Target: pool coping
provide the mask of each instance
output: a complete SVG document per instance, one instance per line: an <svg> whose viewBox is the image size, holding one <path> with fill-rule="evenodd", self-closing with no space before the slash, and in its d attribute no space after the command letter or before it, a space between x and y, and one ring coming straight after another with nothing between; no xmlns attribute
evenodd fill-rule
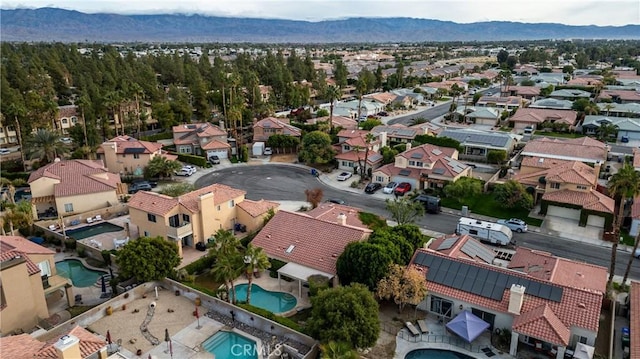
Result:
<svg viewBox="0 0 640 359"><path fill-rule="evenodd" d="M86 223L79 225L73 226L72 228L68 227L65 227L65 236L70 239L73 239L78 242L86 240L101 234L110 233L114 233L124 231L127 229L117 224L113 223L109 220L103 220L98 222ZM106 223L123 228L117 231L112 231L100 233L95 234L91 236L79 239L72 237L73 231L80 231L87 228L100 225ZM61 235L63 234L62 230L58 228L57 232ZM67 233L71 230L71 234Z"/></svg>
<svg viewBox="0 0 640 359"><path fill-rule="evenodd" d="M239 329L235 328L230 328L225 326L215 332L208 338L200 344L201 348L204 343L212 337L221 332L227 332L236 334L254 342L256 346L256 352L258 353L257 357L260 358L266 357L260 354L264 352L262 340Z"/></svg>
<svg viewBox="0 0 640 359"><path fill-rule="evenodd" d="M92 270L98 272L102 272L106 274L110 274L111 273L107 270L102 268L95 267L88 264L84 258L74 256L70 256L54 262L54 265L58 263L58 262L62 262L68 260L76 260L81 262L86 269ZM70 280L73 287L78 288L87 288L92 286L83 287L79 287L74 285L72 281L69 279Z"/></svg>

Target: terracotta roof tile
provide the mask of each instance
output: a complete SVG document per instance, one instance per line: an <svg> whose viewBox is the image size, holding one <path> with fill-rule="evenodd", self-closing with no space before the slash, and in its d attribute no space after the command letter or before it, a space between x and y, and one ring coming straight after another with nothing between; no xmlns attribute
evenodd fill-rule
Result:
<svg viewBox="0 0 640 359"><path fill-rule="evenodd" d="M214 196L214 205L222 204L228 201L246 195L245 191L237 189L221 184L214 184L188 193L178 197L179 201L182 205L193 213L199 212L198 199L201 195L212 192Z"/></svg>
<svg viewBox="0 0 640 359"><path fill-rule="evenodd" d="M579 191L563 190L557 190L559 191L547 192L543 195L542 199L548 201L570 204L579 205L585 209L608 213L614 213L615 205L615 201L611 198L604 195L596 191L583 192Z"/></svg>
<svg viewBox="0 0 640 359"><path fill-rule="evenodd" d="M371 231L333 223L310 217L309 215L285 211L279 211L258 234L251 243L256 246L263 248L269 257L275 258L287 262L292 262L327 273L336 274L336 262L338 257L344 250L347 244L367 238Z"/></svg>
<svg viewBox="0 0 640 359"><path fill-rule="evenodd" d="M446 255L450 257L458 258L476 261L481 261L485 263L480 257L474 256L473 257L462 251L462 247L469 241L477 242L479 244L481 243L469 235L457 235L453 234L451 235L446 235L435 239L429 244L429 248ZM438 250L439 246L446 240L450 240L454 238L457 238L452 246L448 248ZM483 246L486 248L496 256L495 250L489 247Z"/></svg>
<svg viewBox="0 0 640 359"><path fill-rule="evenodd" d="M534 156L524 157L521 162L521 166L526 167L533 167L543 169L547 169L555 167L571 162L572 161L557 159L540 157Z"/></svg>
<svg viewBox="0 0 640 359"><path fill-rule="evenodd" d="M339 131L337 135L338 138L356 138L365 136L370 132L368 131L355 129L351 130L342 129L344 130Z"/></svg>
<svg viewBox="0 0 640 359"><path fill-rule="evenodd" d="M202 149L206 150L215 149L228 149L232 146L225 142L222 142L217 140L213 140L206 143L206 144L202 146Z"/></svg>
<svg viewBox="0 0 640 359"><path fill-rule="evenodd" d="M640 340L637 333L640 333L640 282L632 281L629 295L630 297L630 329L631 333L635 333L635 336L632 336L630 343L630 358L640 358Z"/></svg>
<svg viewBox="0 0 640 359"><path fill-rule="evenodd" d="M342 160L355 162L360 161L364 161L365 155L365 150L358 151L354 151L350 151L336 154L334 157L338 160ZM368 164L372 165L376 163L381 162L383 158L377 151L370 150L368 154L367 160Z"/></svg>
<svg viewBox="0 0 640 359"><path fill-rule="evenodd" d="M165 215L178 205L178 200L175 198L155 192L145 191L138 191L128 200L128 207L149 213L162 216Z"/></svg>
<svg viewBox="0 0 640 359"><path fill-rule="evenodd" d="M570 330L555 314L546 303L532 310L523 313L515 318L512 326L512 330L523 333L536 333L535 338L551 343L561 343L565 346L569 344L570 334Z"/></svg>
<svg viewBox="0 0 640 359"><path fill-rule="evenodd" d="M49 249L39 245L19 236L0 236L0 262L2 262L16 258L18 256L25 259L28 274L31 275L41 272L39 266L31 260L29 254L48 255L53 255L56 253Z"/></svg>
<svg viewBox="0 0 640 359"><path fill-rule="evenodd" d="M246 199L245 200L237 204L237 206L246 212L251 216L255 218L267 212L271 209L277 211L280 205L276 202L269 201L262 199L258 201L254 201Z"/></svg>
<svg viewBox="0 0 640 359"><path fill-rule="evenodd" d="M357 121L348 117L334 115L332 120L334 127L341 127L344 129L348 130L357 128ZM307 121L308 123L315 124L319 122L329 122L329 116L323 116L325 117L320 117L308 120Z"/></svg>
<svg viewBox="0 0 640 359"><path fill-rule="evenodd" d="M115 143L117 147L115 152L118 154L125 154L127 149L138 148L143 149L142 153L149 154L154 153L160 150L164 146L160 143L146 141L142 141L126 135L122 135L111 139L103 143L103 145L109 145L109 143ZM96 152L100 153L104 153L104 149L101 145Z"/></svg>
<svg viewBox="0 0 640 359"><path fill-rule="evenodd" d="M111 173L104 167L101 161L81 160L70 160L51 163L37 170L30 175L28 182L29 184L43 177L54 179L60 182L54 185L54 195L57 197L62 197L85 194L104 192L116 190L118 186L121 182L119 174Z"/></svg>
<svg viewBox="0 0 640 359"><path fill-rule="evenodd" d="M2 353L2 357L11 358L37 358L36 355L38 352L45 344L32 337L28 334L21 334L12 336L0 337L0 353Z"/></svg>
<svg viewBox="0 0 640 359"><path fill-rule="evenodd" d="M253 125L254 128L258 127L282 129L284 134L298 137L301 136L301 130L298 128L289 124L280 119L272 117L268 117L259 121Z"/></svg>
<svg viewBox="0 0 640 359"><path fill-rule="evenodd" d="M534 139L526 144L521 153L522 156L535 156L549 158L553 158L569 160L577 160L583 162L594 162L599 161L602 163L607 159L607 145L599 141L587 137L572 139L552 139L544 137Z"/></svg>
<svg viewBox="0 0 640 359"><path fill-rule="evenodd" d="M556 123L563 123L571 126L575 125L577 118L577 112L572 110L541 109L537 108L519 108L516 112L509 120L511 122L516 122L540 124L546 121L552 121Z"/></svg>
<svg viewBox="0 0 640 359"><path fill-rule="evenodd" d="M60 337L58 337L46 343L40 341L27 334L4 337L0 338L0 351L3 357L12 358L52 359L58 358L54 345ZM82 358L86 358L102 349L106 345L105 341L99 338L80 326L76 326L68 334L75 336L79 339L79 345Z"/></svg>
<svg viewBox="0 0 640 359"><path fill-rule="evenodd" d="M346 224L353 227L365 229L368 229L368 225L363 224L359 217L359 213L363 210L355 207L326 202L320 204L315 208L305 213L314 218L333 223L341 224L338 218L339 214L344 214L346 217Z"/></svg>

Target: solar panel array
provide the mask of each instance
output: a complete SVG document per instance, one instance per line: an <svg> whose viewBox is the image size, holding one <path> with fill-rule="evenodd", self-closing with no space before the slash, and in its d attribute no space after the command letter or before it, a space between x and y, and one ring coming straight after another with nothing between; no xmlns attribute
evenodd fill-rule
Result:
<svg viewBox="0 0 640 359"><path fill-rule="evenodd" d="M433 171L434 174L441 175L445 173L445 169L441 168L435 168Z"/></svg>
<svg viewBox="0 0 640 359"><path fill-rule="evenodd" d="M491 264L496 255L496 253L490 249L483 245L479 243L472 240L467 240L463 246L462 245L461 251L466 254L473 258L477 257L489 264Z"/></svg>
<svg viewBox="0 0 640 359"><path fill-rule="evenodd" d="M401 176L409 176L411 174L411 170L405 169L404 169L399 172L400 177Z"/></svg>
<svg viewBox="0 0 640 359"><path fill-rule="evenodd" d="M124 154L140 154L145 152L145 148L125 148L124 150Z"/></svg>
<svg viewBox="0 0 640 359"><path fill-rule="evenodd" d="M421 159L423 157L423 153L417 152L416 152L411 155L412 160L413 159Z"/></svg>
<svg viewBox="0 0 640 359"><path fill-rule="evenodd" d="M512 284L518 284L525 287L525 294L560 303L564 288L544 283L496 270L485 268L422 252L419 252L412 263L429 268L426 277L427 281L439 284L498 301L502 299L504 290L511 288Z"/></svg>
<svg viewBox="0 0 640 359"><path fill-rule="evenodd" d="M436 250L441 251L439 250L444 250L449 249L456 243L459 238L460 237L451 237L453 238L448 238L444 240Z"/></svg>
<svg viewBox="0 0 640 359"><path fill-rule="evenodd" d="M462 143L470 143L490 145L496 147L502 147L506 146L511 139L511 137L507 135L498 133L491 133L475 132L460 130L445 130L440 133L437 137L448 137L456 140Z"/></svg>

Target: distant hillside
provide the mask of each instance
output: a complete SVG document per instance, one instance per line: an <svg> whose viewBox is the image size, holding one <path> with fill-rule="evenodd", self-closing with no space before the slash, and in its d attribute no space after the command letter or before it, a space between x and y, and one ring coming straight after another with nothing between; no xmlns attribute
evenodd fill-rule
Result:
<svg viewBox="0 0 640 359"><path fill-rule="evenodd" d="M0 32L2 41L121 42L254 42L272 43L387 42L463 41L521 40L583 38L588 39L640 39L640 25L615 26L572 26L557 24L502 22L495 21L466 24L434 20L407 18L355 18L316 22L262 19L216 17L177 14L145 15L91 14L53 8L1 10Z"/></svg>

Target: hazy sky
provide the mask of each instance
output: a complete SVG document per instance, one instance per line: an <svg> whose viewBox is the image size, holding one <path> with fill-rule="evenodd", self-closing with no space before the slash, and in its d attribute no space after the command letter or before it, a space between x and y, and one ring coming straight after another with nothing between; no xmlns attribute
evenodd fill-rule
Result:
<svg viewBox="0 0 640 359"><path fill-rule="evenodd" d="M577 25L615 25L640 24L640 0L496 0L347 0L292 0L288 1L274 0L53 0L0 0L0 4L4 9L17 8L57 7L91 13L101 12L129 14L187 13L223 16L273 18L316 21L326 19L335 19L353 17L409 17L445 20L463 23L496 20L526 22L550 22Z"/></svg>

